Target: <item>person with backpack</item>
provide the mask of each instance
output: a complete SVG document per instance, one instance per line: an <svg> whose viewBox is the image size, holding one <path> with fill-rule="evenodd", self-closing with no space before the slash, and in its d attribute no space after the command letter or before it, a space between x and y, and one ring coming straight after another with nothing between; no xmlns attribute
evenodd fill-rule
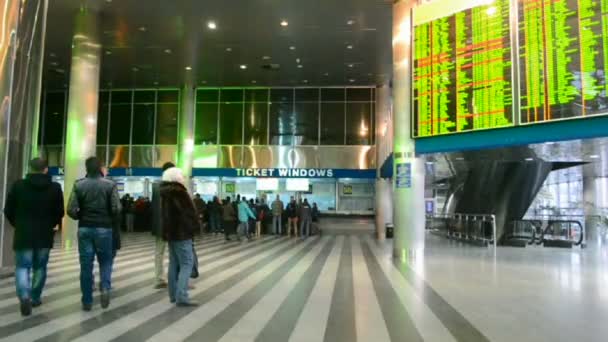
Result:
<svg viewBox="0 0 608 342"><path fill-rule="evenodd" d="M258 238L261 236L262 232L262 227L264 227L264 232L266 229L266 224L269 214L270 209L269 209L268 205L266 205L264 198L261 198L257 204L256 209L257 214L258 218L256 225L256 237Z"/></svg>
<svg viewBox="0 0 608 342"><path fill-rule="evenodd" d="M256 219L255 215L251 209L245 197L242 197L241 201L238 204L238 211L239 227L237 233L237 237L238 241L241 241L241 236L244 235L251 241L251 236L249 233L249 219Z"/></svg>
<svg viewBox="0 0 608 342"><path fill-rule="evenodd" d="M222 208L222 215L223 221L222 225L224 229L225 239L227 241L231 241L230 234L236 229L237 221L237 212L234 208L234 204L231 202L231 198L227 197L224 204Z"/></svg>
<svg viewBox="0 0 608 342"><path fill-rule="evenodd" d="M36 157L28 163L30 171L25 178L14 183L7 195L4 211L5 216L8 221L15 229L13 239L13 250L15 254L15 286L20 305L20 311L23 316L31 315L32 308L42 305L41 299L47 276L47 267L50 251L54 242L55 227L61 224L64 213L63 193L59 184L54 182L48 174L48 165L46 161Z"/></svg>
<svg viewBox="0 0 608 342"><path fill-rule="evenodd" d="M306 198L304 199L300 207L300 211L301 233L301 237L306 238L310 236L311 225L312 221L312 209Z"/></svg>
<svg viewBox="0 0 608 342"><path fill-rule="evenodd" d="M273 230L274 234L278 236L282 235L282 218L284 206L283 202L280 199L280 195L276 195L276 200L272 202L272 222Z"/></svg>
<svg viewBox="0 0 608 342"><path fill-rule="evenodd" d="M288 218L288 227L287 232L289 237L291 237L291 232L293 231L295 237L299 236L298 235L298 208L294 197L292 195L290 203L287 206L285 212Z"/></svg>

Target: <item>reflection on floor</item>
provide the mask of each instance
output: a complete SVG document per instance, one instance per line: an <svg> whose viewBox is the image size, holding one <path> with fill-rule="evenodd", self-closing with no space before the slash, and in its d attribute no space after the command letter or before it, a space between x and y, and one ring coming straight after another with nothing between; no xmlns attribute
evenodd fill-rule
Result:
<svg viewBox="0 0 608 342"><path fill-rule="evenodd" d="M12 279L0 280L0 339L10 341L188 341L433 341L605 341L608 329L603 322L608 315L608 282L607 256L588 251L574 251L500 248L496 254L490 249L451 244L435 236L428 236L426 257L405 262L390 259L390 243L376 243L369 234L338 234L339 230L326 227L323 236L302 240L268 237L249 243L224 242L220 237L208 236L197 241L201 275L190 295L202 305L192 309L176 308L170 304L166 292L152 289L153 263L153 242L149 234L135 234L125 237L125 246L116 260L112 306L104 311L98 306L88 313L80 311L77 255L55 249L51 258L48 285L43 298L44 304L25 320L19 316ZM359 231L369 231L371 221L332 222L351 229L360 223Z"/></svg>

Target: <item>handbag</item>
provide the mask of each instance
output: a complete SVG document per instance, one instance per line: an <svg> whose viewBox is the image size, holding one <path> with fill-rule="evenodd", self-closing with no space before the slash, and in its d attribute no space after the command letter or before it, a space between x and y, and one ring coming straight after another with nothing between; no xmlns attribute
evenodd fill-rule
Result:
<svg viewBox="0 0 608 342"><path fill-rule="evenodd" d="M198 266L198 259L196 251L194 247L194 242L192 246L193 256L193 266L190 278L195 279L196 279L199 277Z"/></svg>

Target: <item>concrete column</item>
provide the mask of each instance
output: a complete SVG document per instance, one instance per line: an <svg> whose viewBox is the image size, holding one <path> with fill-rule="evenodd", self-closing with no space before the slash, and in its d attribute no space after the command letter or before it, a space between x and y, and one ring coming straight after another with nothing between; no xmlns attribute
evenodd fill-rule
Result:
<svg viewBox="0 0 608 342"><path fill-rule="evenodd" d="M412 28L412 1L400 0L393 5L393 95L394 169L393 187L394 191L394 218L395 232L393 250L395 258L414 258L418 255L422 256L424 247L425 227L424 179L425 173L424 160L416 157L414 141L411 137L411 121L412 117L411 108L411 93L412 89L411 78L411 50Z"/></svg>
<svg viewBox="0 0 608 342"><path fill-rule="evenodd" d="M181 91L180 108L178 138L178 159L177 164L182 170L186 179L186 185L191 195L193 189L191 180L193 163L194 141L195 117L195 89L193 82L187 81Z"/></svg>
<svg viewBox="0 0 608 342"><path fill-rule="evenodd" d="M33 1L3 0L0 4L0 15L3 19L0 34L0 70L0 96L2 100L0 107L0 209L4 208L6 194L12 183L21 178L27 171L27 164L32 155L38 155L36 150L38 129L37 125L39 114L42 70L44 50L44 37L46 30L46 17L48 0ZM7 221L0 214L0 273L14 264L12 247L13 229Z"/></svg>
<svg viewBox="0 0 608 342"><path fill-rule="evenodd" d="M599 225L601 222L601 213L600 206L602 205L601 200L606 191L604 187L606 183L604 178L597 177L597 163L591 163L583 166L583 197L585 220L585 235L586 246L592 249L596 249L602 247L602 239Z"/></svg>
<svg viewBox="0 0 608 342"><path fill-rule="evenodd" d="M392 185L389 180L381 179L381 168L389 156L393 148L391 90L387 84L376 89L376 111L375 109L376 145L377 175L375 190L376 226L376 235L379 240L385 240L385 227L387 223L393 223L393 204Z"/></svg>
<svg viewBox="0 0 608 342"><path fill-rule="evenodd" d="M65 195L66 205L76 180L83 178L86 174L84 162L87 158L96 155L96 140L98 109L98 98L101 60L100 54L101 48L98 33L98 13L90 9L82 8L76 15L74 35L72 45L72 59L70 77L67 123L66 147L64 168L65 174ZM76 240L77 222L66 217L62 231L63 245L65 249L70 249Z"/></svg>

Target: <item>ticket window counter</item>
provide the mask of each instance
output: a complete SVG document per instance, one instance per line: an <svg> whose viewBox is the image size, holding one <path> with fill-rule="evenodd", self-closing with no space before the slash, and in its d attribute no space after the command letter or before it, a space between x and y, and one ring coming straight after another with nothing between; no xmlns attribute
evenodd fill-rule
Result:
<svg viewBox="0 0 608 342"><path fill-rule="evenodd" d="M316 202L321 212L335 212L336 208L336 179L313 179L291 178L234 178L224 177L219 182L219 192L222 200L229 196L233 199L238 195L248 199L255 198L265 199L268 204L272 203L278 194L283 204L287 205L292 197L299 199L307 199L311 205Z"/></svg>
<svg viewBox="0 0 608 342"><path fill-rule="evenodd" d="M375 185L374 180L366 179L347 179L339 179L337 184L338 198L338 213L349 214L370 215L374 213L375 199Z"/></svg>

